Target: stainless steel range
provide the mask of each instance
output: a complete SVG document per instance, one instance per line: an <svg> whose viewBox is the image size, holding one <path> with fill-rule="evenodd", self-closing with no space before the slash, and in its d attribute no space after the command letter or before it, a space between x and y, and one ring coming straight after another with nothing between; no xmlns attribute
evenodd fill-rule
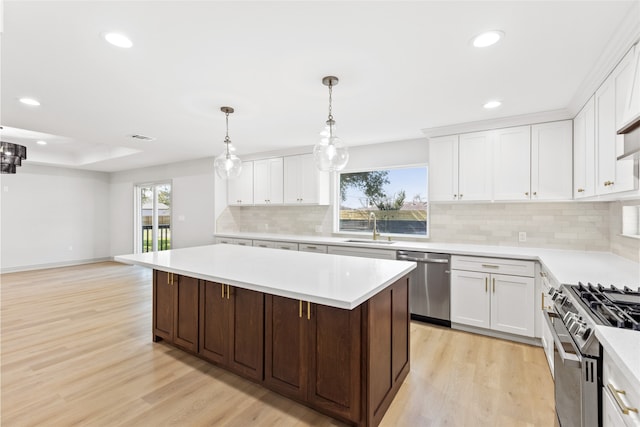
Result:
<svg viewBox="0 0 640 427"><path fill-rule="evenodd" d="M626 287L622 289L581 283L577 285L563 285L559 290L551 289L550 293L553 301L553 309L544 313L554 337L555 350L554 359L555 394L556 411L560 427L596 427L602 425L602 348L595 335L595 326L599 325L640 330L640 288L636 291Z"/></svg>

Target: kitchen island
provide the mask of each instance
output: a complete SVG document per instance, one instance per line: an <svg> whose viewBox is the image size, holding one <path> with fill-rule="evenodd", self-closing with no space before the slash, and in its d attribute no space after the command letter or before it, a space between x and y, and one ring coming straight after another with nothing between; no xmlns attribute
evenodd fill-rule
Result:
<svg viewBox="0 0 640 427"><path fill-rule="evenodd" d="M226 245L205 246L115 257L116 261L153 268L153 341L162 340L245 377L328 415L354 425L377 426L410 370L409 345L408 273L416 267L414 262L371 259Z"/></svg>

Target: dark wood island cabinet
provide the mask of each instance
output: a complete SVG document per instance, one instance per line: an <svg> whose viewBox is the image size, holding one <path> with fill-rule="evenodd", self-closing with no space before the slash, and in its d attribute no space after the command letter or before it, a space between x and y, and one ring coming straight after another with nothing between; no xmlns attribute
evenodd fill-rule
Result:
<svg viewBox="0 0 640 427"><path fill-rule="evenodd" d="M170 343L189 351L196 352L198 343L198 300L199 294L198 279L157 270L154 270L153 279L153 341L163 339Z"/></svg>
<svg viewBox="0 0 640 427"><path fill-rule="evenodd" d="M153 339L166 341L240 375L262 384L266 387L340 420L359 426L377 426L381 420L409 371L409 331L408 276L402 277L353 309L346 309L289 298L181 275L154 270L153 297Z"/></svg>
<svg viewBox="0 0 640 427"><path fill-rule="evenodd" d="M200 280L199 335L198 353L205 359L225 367L241 375L254 380L262 381L264 361L263 355L264 327L264 297L263 293L213 282Z"/></svg>

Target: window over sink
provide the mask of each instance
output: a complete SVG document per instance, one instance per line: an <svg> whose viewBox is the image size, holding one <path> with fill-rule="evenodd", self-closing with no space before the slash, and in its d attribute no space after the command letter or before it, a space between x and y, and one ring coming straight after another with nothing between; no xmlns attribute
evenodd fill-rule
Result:
<svg viewBox="0 0 640 427"><path fill-rule="evenodd" d="M428 175L426 166L411 166L413 167L391 168L345 172L339 173L338 180L335 226L335 232L372 234L375 219L378 232L388 236L427 237L429 233L428 226Z"/></svg>

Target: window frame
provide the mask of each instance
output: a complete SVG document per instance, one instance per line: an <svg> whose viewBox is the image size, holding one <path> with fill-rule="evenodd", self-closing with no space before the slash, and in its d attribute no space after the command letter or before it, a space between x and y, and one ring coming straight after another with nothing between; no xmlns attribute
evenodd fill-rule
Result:
<svg viewBox="0 0 640 427"><path fill-rule="evenodd" d="M353 231L344 231L340 230L340 204L341 200L340 195L340 176L344 174L388 170L401 169L424 168L426 172L426 185L425 192L427 201L426 214L426 231L425 235L419 234L383 233L384 237L412 239L422 240L430 238L430 210L431 204L429 200L429 165L426 163L420 163L391 166L367 167L342 170L334 173L332 197L333 209L332 217L333 227L333 234L346 236L351 235L364 236L372 236L372 231L363 232Z"/></svg>

